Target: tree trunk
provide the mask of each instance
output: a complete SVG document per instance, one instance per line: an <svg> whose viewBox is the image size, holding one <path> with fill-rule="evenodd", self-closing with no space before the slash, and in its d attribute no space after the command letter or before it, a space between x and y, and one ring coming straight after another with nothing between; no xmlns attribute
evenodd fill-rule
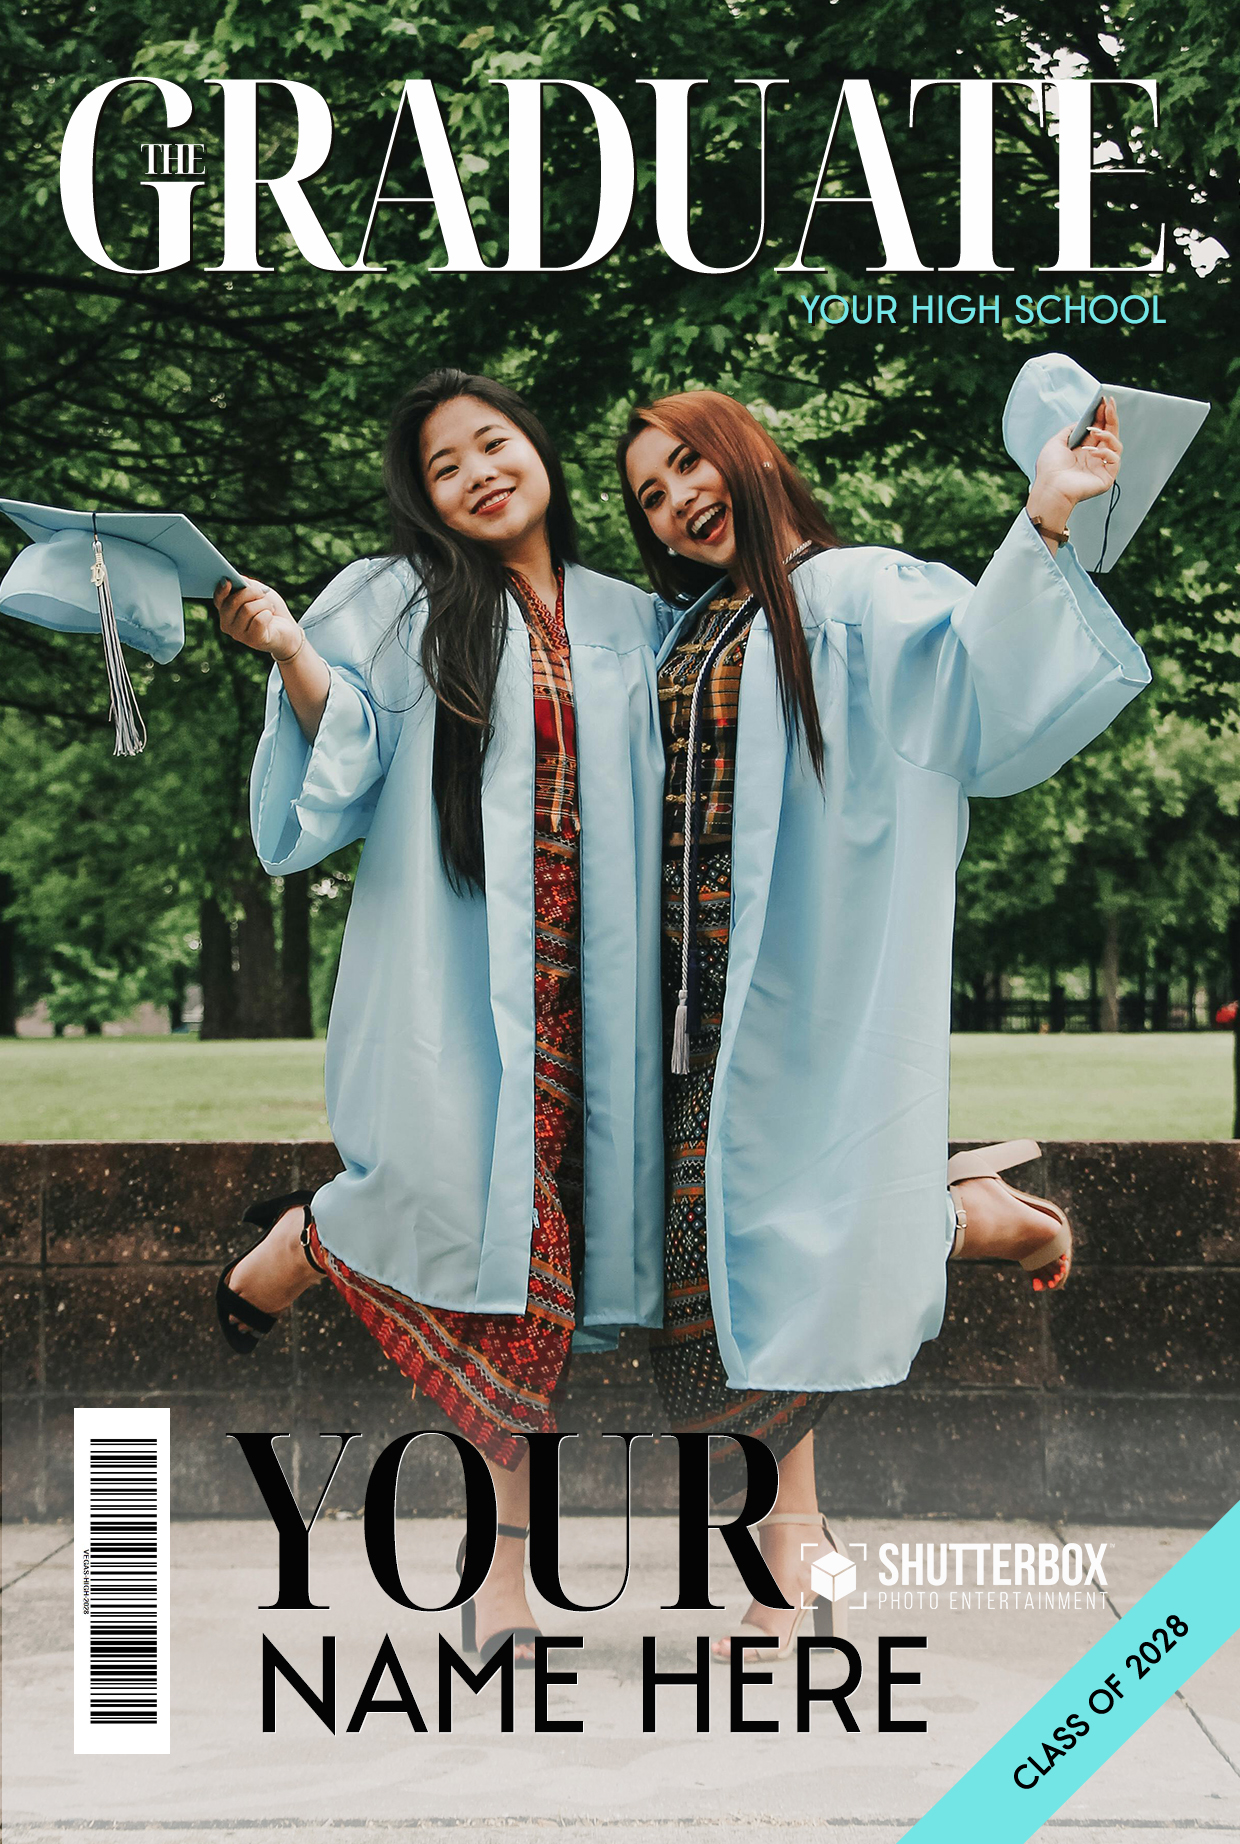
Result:
<svg viewBox="0 0 1240 1844"><path fill-rule="evenodd" d="M1186 1026L1188 1030L1194 1031L1198 1028L1197 1011L1197 967L1189 965L1186 976Z"/></svg>
<svg viewBox="0 0 1240 1844"><path fill-rule="evenodd" d="M202 1019L199 1036L203 1040L229 1038L235 1034L235 978L233 973L231 928L222 908L215 898L207 898L201 903L199 917L199 978L202 990Z"/></svg>
<svg viewBox="0 0 1240 1844"><path fill-rule="evenodd" d="M1088 990L1088 1028L1091 1033L1100 1032L1100 1004L1097 959L1091 957L1088 968L1089 979Z"/></svg>
<svg viewBox="0 0 1240 1844"><path fill-rule="evenodd" d="M311 1038L313 1034L310 978L311 964L310 933L310 881L308 871L284 876L281 904L282 931L281 964L283 991L283 1033L290 1038Z"/></svg>
<svg viewBox="0 0 1240 1844"><path fill-rule="evenodd" d="M1104 934L1100 969L1101 983L1100 1030L1105 1033L1114 1033L1119 1031L1119 929L1117 912L1109 909L1104 916Z"/></svg>
<svg viewBox="0 0 1240 1844"><path fill-rule="evenodd" d="M1066 1028L1066 998L1064 986L1058 982L1052 973L1049 996L1049 1028L1052 1033L1063 1033Z"/></svg>
<svg viewBox="0 0 1240 1844"><path fill-rule="evenodd" d="M11 875L0 872L0 1037L15 1037L17 1033L16 958L16 925L5 917L4 912L14 899L15 892Z"/></svg>
<svg viewBox="0 0 1240 1844"><path fill-rule="evenodd" d="M167 1005L170 1033L175 1033L182 1029L184 1022L184 998L187 981L185 968L179 967L173 971L173 990Z"/></svg>
<svg viewBox="0 0 1240 1844"><path fill-rule="evenodd" d="M270 881L265 878L246 881L240 889L242 913L237 925L237 955L238 961L235 1035L250 1038L268 1038L278 1036L280 1031L280 980L276 948L274 908Z"/></svg>
<svg viewBox="0 0 1240 1844"><path fill-rule="evenodd" d="M1170 1029L1170 1019L1171 1007L1170 990L1171 980L1170 969L1165 960L1160 958L1156 965L1152 1005L1151 1028L1155 1031L1166 1031Z"/></svg>
<svg viewBox="0 0 1240 1844"><path fill-rule="evenodd" d="M973 978L970 989L970 1005L968 1029L974 1032L984 1031L986 1027L986 1002L985 975Z"/></svg>

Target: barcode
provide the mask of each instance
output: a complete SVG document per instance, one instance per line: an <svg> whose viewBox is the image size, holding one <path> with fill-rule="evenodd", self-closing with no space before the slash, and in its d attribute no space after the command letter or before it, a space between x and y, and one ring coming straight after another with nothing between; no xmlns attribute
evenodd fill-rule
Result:
<svg viewBox="0 0 1240 1844"><path fill-rule="evenodd" d="M157 1636L156 1441L151 1439L89 1439L90 1516L89 1533L89 1628L90 1640L89 1707L91 1723L154 1723L157 1718L156 1690Z"/></svg>
<svg viewBox="0 0 1240 1844"><path fill-rule="evenodd" d="M167 1670L168 1610L168 1409L76 1409L75 1420L75 1752L143 1753L168 1752Z"/></svg>

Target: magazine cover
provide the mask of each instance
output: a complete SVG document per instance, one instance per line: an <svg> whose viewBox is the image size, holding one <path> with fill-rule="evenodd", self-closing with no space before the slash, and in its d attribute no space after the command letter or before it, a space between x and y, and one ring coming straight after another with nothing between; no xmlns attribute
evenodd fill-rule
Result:
<svg viewBox="0 0 1240 1844"><path fill-rule="evenodd" d="M4 1234L3 1829L15 1839L394 1835L1012 1844L1240 1835L1240 690L1235 303L1240 42L1232 9L1122 4L737 3L239 0L186 14L104 1L0 14L4 154L0 446L0 1222Z"/></svg>

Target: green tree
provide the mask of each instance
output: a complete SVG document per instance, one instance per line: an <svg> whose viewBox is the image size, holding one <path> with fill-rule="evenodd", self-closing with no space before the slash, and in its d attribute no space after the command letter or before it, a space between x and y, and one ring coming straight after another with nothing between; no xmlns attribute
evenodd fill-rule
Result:
<svg viewBox="0 0 1240 1844"><path fill-rule="evenodd" d="M939 13L896 0L826 9L807 0L742 7L476 1L463 30L459 10L396 15L375 0L310 0L275 8L250 0L200 10L188 36L162 8L102 0L85 15L57 3L0 19L9 111L4 142L0 428L10 489L54 503L176 507L200 521L232 561L303 605L344 560L385 543L378 455L391 402L412 376L437 363L460 363L515 381L545 413L564 454L594 564L636 570L610 471L613 433L632 394L715 384L760 407L827 495L846 538L899 543L977 574L1023 491L1000 443L998 408L1020 361L1054 342L1038 327L808 326L799 292L868 293L886 280L871 212L835 201L866 190L844 134L807 251L812 275L777 273L794 256L844 76L873 81L923 263L950 267L958 248L958 108L949 90L927 91L908 127L909 76L1047 75L1064 55L1077 75L1159 77L1161 126L1134 90L1096 92L1096 134L1132 172L1096 186L1096 263L1144 263L1165 218L1173 260L1157 285L1168 327L1074 326L1062 341L1100 377L1211 397L1215 409L1191 457L1106 585L1131 627L1178 667L1146 702L1219 732L1233 724L1239 680L1233 440L1238 415L1230 263L1206 270L1205 239L1236 247L1238 29L1201 0L1170 14L1146 0L1001 9L973 0ZM439 231L427 206L382 206L367 255L385 272L332 274L307 267L266 194L259 203L262 274L121 275L90 266L69 239L56 205L58 145L71 109L94 84L135 73L172 77L190 88L208 175L194 202L196 263L220 261L222 100L206 79L270 75L310 83L331 101L337 140L308 194L345 263L355 260L406 77L435 83L485 261L506 260L506 78L567 76L596 85L622 105L634 136L639 184L631 226L605 262L567 274L442 274ZM291 983L304 1019L306 914L328 943L341 901L303 885L274 891L256 869L247 836L245 777L262 714L262 663L221 642L205 613L191 611L189 645L175 669L140 673L155 750L177 783L171 903L194 906L211 1029L281 1029ZM1067 779L1064 790L979 812L962 907L962 953L1030 959L1052 931L1059 966L1087 934L1066 924L1068 890L1085 916L1088 864L1114 860L1112 893L1144 940L1173 938L1141 848ZM1055 278L1057 142L1010 90L996 105L997 256L1007 273L977 279L985 293L1051 284L1086 294L1114 278ZM788 77L769 92L766 238L757 259L731 274L695 276L672 267L654 233L652 76L701 78L692 110L691 238L704 263L742 263L758 229L758 96L746 73ZM27 730L81 741L89 765L106 753L98 669L87 645L61 646L7 622L0 640L0 704ZM168 136L156 94L133 88L107 112L96 161L101 233L116 260L138 269L154 262L154 206L135 169L135 147ZM594 144L584 100L561 85L544 104L545 262L577 261L595 227ZM1228 898L1240 991L1239 825L1203 795L1180 820ZM262 171L285 170L295 126L290 97L268 83L259 99ZM103 888L115 856L116 808L74 835L83 874ZM27 929L36 859L11 846L9 922ZM398 139L386 193L413 197L425 188L408 130ZM1215 898L1193 923L1212 935L1193 954L1218 950ZM939 291L947 277L903 277L903 293ZM281 987L280 942L298 964ZM970 867L992 866L988 896Z"/></svg>

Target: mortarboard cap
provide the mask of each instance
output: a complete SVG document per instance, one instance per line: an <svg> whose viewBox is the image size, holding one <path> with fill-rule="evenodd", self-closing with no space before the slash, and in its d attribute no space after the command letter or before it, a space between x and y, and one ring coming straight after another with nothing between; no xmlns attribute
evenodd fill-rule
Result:
<svg viewBox="0 0 1240 1844"><path fill-rule="evenodd" d="M1064 354L1052 353L1028 360L1017 375L1003 413L1003 437L1008 452L1032 481L1042 445L1067 424L1073 424L1073 437L1083 439L1102 394L1115 398L1124 450L1117 480L1112 490L1080 503L1072 513L1073 546L1082 565L1092 571L1109 570L1121 555L1203 423L1210 406L1204 402L1098 382L1088 371Z"/></svg>
<svg viewBox="0 0 1240 1844"><path fill-rule="evenodd" d="M0 498L0 508L34 541L19 553L0 583L0 612L66 633L102 633L118 754L136 754L144 747L145 733L120 649L121 641L163 664L175 657L184 643L182 598L210 600L218 583L226 577L237 587L245 581L183 514L69 511Z"/></svg>

